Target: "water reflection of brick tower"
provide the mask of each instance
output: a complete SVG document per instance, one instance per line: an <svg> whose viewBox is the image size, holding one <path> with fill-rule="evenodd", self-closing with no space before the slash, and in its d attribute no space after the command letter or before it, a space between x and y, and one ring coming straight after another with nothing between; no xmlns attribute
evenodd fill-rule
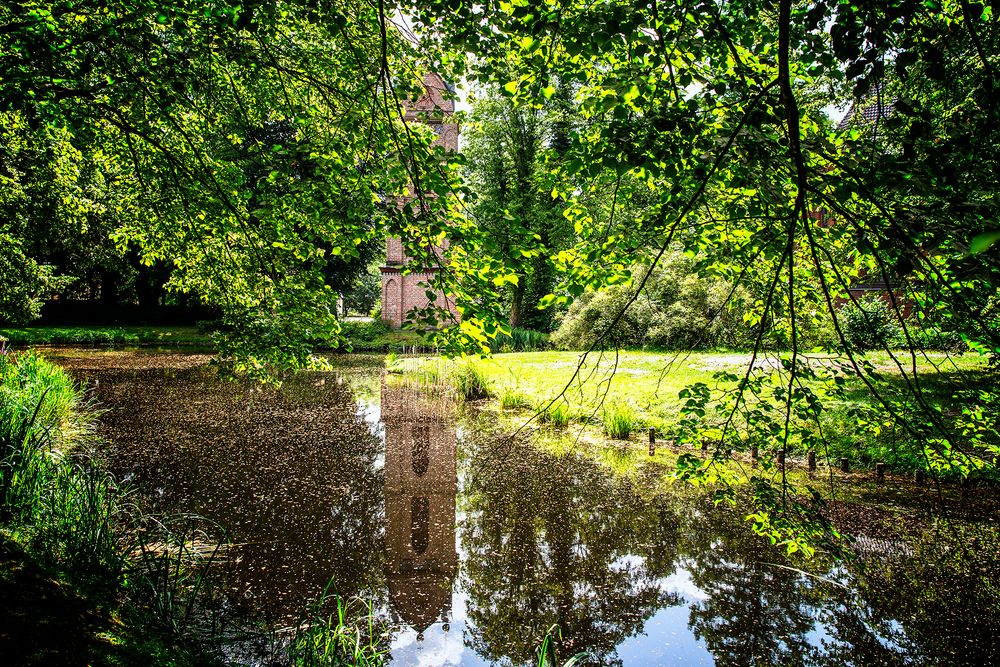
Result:
<svg viewBox="0 0 1000 667"><path fill-rule="evenodd" d="M437 621L447 623L451 605L451 586L457 570L457 555L455 545L456 463L456 437L449 419L448 404L416 389L390 386L382 382L381 412L385 430L385 478L387 577L391 605L396 616L420 633Z"/></svg>

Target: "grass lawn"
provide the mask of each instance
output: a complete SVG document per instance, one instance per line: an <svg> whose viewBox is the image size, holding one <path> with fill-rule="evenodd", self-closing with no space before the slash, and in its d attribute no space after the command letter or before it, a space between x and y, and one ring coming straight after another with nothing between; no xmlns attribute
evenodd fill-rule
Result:
<svg viewBox="0 0 1000 667"><path fill-rule="evenodd" d="M654 427L660 434L667 434L680 417L680 390L699 381L713 388L718 384L713 376L718 370L743 375L752 355L738 352L709 353L624 351L589 355L576 378L572 376L580 360L579 352L538 352L498 354L491 358L467 362L479 373L493 400L492 405L519 419L544 408L554 399L558 399L550 411L563 410L565 421L588 425L598 439L620 427L622 439L642 439L646 428ZM848 408L873 402L866 388L857 380L849 381L845 398L828 400L824 426L826 439L832 443L831 456L850 455L854 461L866 464L885 459L906 468L910 464L892 454L897 442L885 436L874 440L860 432L854 419L848 416ZM985 381L985 360L973 354L958 356L941 353L929 353L918 361L918 374L935 402L949 401L955 387ZM398 369L422 382L434 382L448 377L451 366L465 362L449 362L431 358L397 360ZM901 377L898 369L886 353L870 353L865 358L888 379L890 387ZM549 421L558 422L558 418L550 416Z"/></svg>
<svg viewBox="0 0 1000 667"><path fill-rule="evenodd" d="M714 386L713 374L720 370L742 375L752 356L746 353L674 353L631 351L588 356L578 376L570 381L580 359L579 352L540 352L499 354L489 359L474 362L492 385L493 393L499 396L508 388L514 388L526 395L532 407L541 407L554 398L568 385L565 396L571 406L571 415L576 418L588 417L602 401L627 403L634 407L648 426L657 426L675 421L680 401L677 394L685 387L698 381ZM958 357L929 352L928 359L919 360L918 369L929 381L941 376L979 370L985 365L979 357L969 354ZM897 373L885 352L869 354L866 358L886 374Z"/></svg>
<svg viewBox="0 0 1000 667"><path fill-rule="evenodd" d="M11 345L23 346L36 345L93 345L127 347L132 346L148 346L161 347L190 346L213 347L211 333L192 326L85 325L73 326L57 326L39 325L20 327L0 327L0 337L6 338ZM426 349L427 343L418 331L406 330L394 330L377 323L347 321L343 323L343 334L350 342L354 352L384 352L390 350Z"/></svg>

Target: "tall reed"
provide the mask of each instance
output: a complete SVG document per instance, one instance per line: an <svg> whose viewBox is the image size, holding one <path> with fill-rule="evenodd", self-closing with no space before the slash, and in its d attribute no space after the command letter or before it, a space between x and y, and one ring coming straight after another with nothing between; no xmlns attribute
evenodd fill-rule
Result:
<svg viewBox="0 0 1000 667"><path fill-rule="evenodd" d="M472 401L488 398L492 395L489 383L485 374L475 363L469 361L457 364L453 367L449 376L449 382L460 400Z"/></svg>
<svg viewBox="0 0 1000 667"><path fill-rule="evenodd" d="M602 412L603 429L606 435L613 439L628 439L634 429L638 427L638 420L634 410L626 403L616 401L605 406Z"/></svg>
<svg viewBox="0 0 1000 667"><path fill-rule="evenodd" d="M117 581L125 563L120 548L122 515L124 511L123 496L112 476L72 456L70 450L91 427L83 413L79 390L65 372L36 353L0 355L0 521L14 530L41 560L58 565L78 581L89 579Z"/></svg>
<svg viewBox="0 0 1000 667"><path fill-rule="evenodd" d="M490 343L491 352L528 352L545 350L550 347L548 334L530 329L514 328L509 335L504 333L499 333Z"/></svg>
<svg viewBox="0 0 1000 667"><path fill-rule="evenodd" d="M357 600L347 600L331 594L328 586L318 601L310 606L306 615L298 625L288 651L289 660L294 667L324 667L328 666L379 667L385 664L388 653L387 641L389 634L386 622L376 614L371 601Z"/></svg>

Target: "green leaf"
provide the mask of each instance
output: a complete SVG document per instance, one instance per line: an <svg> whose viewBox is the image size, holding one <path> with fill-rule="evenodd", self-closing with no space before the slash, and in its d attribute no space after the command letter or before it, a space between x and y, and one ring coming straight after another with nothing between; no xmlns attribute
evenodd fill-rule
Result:
<svg viewBox="0 0 1000 667"><path fill-rule="evenodd" d="M974 237L970 242L969 249L971 254L978 254L983 252L989 248L998 241L1000 241L1000 231L993 231L980 234Z"/></svg>

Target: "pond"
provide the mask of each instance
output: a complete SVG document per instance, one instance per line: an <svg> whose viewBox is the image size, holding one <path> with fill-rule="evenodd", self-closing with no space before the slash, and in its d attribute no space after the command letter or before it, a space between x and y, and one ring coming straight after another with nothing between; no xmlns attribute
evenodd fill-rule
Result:
<svg viewBox="0 0 1000 667"><path fill-rule="evenodd" d="M740 512L716 507L691 489L643 483L664 473L647 465L629 478L587 457L551 454L523 440L497 439L494 414L469 410L385 379L379 358L341 357L334 373L303 373L276 390L220 381L202 355L61 350L49 354L90 386L102 410L103 454L114 473L130 483L147 513L197 513L225 527L233 546L228 556L227 603L279 628L289 625L329 583L338 595L365 597L392 619L391 665L522 665L531 661L536 644L552 624L560 627L566 651L588 651L592 665L909 664L981 664L997 658L995 611L971 608L988 593L968 589L900 544L876 545L856 561L793 563L750 531Z"/></svg>

